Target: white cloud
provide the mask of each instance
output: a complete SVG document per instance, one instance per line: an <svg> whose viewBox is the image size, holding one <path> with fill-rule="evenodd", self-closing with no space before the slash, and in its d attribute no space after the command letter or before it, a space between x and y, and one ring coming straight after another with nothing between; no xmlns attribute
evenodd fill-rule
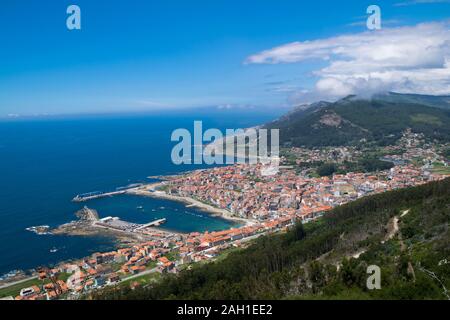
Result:
<svg viewBox="0 0 450 320"><path fill-rule="evenodd" d="M310 41L289 43L248 57L245 63L252 64L265 64L298 63L314 60L325 60L326 66L313 72L317 79L315 86L307 95L322 98L337 98L350 94L369 94L379 91L391 91L430 94L450 94L450 21L445 22L426 23L413 26L394 28L387 28L374 32L366 32Z"/></svg>

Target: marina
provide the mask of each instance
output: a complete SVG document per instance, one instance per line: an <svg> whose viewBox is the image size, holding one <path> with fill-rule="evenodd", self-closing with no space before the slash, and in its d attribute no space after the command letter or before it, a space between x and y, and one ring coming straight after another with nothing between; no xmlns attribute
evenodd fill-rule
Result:
<svg viewBox="0 0 450 320"><path fill-rule="evenodd" d="M150 222L140 223L131 222L116 216L108 216L100 219L97 210L89 208L85 206L75 214L79 219L61 225L51 231L51 234L55 235L78 236L106 236L116 240L119 243L137 243L143 241L149 241L160 237L164 237L170 234L180 234L177 232L170 232L157 228L166 222L167 218L156 218Z"/></svg>
<svg viewBox="0 0 450 320"><path fill-rule="evenodd" d="M98 212L85 206L85 207L76 213L76 215L80 220L71 224L77 228L84 228L88 226L96 228L96 227L108 229L112 231L117 231L131 233L146 233L147 229L153 227L157 227L165 223L168 220L165 218L159 219L146 223L142 224L125 221L118 217L114 217L110 216L103 218L99 218Z"/></svg>

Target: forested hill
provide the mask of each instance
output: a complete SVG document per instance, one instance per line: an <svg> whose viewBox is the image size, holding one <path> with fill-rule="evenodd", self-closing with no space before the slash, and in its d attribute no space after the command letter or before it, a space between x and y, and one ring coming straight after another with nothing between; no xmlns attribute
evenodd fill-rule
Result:
<svg viewBox="0 0 450 320"><path fill-rule="evenodd" d="M450 210L450 179L417 187L399 190L363 198L335 209L320 220L303 226L299 224L284 234L261 237L248 248L229 253L225 258L205 265L195 265L192 270L181 272L178 276L170 275L151 287L134 289L112 289L94 294L96 299L302 299L447 299L444 288L450 288L450 237L449 232ZM381 290L368 290L366 286L368 265L378 265L381 269Z"/></svg>
<svg viewBox="0 0 450 320"><path fill-rule="evenodd" d="M450 109L450 96L436 96L416 94L403 94L391 92L386 93L378 94L374 96L375 99L384 101L388 102L421 104L422 105L428 106L445 109Z"/></svg>
<svg viewBox="0 0 450 320"><path fill-rule="evenodd" d="M311 147L326 146L357 145L363 142L373 142L379 145L391 144L397 140L405 129L411 128L413 132L422 133L428 138L446 142L450 140L450 113L448 101L443 98L439 100L438 97L391 94L382 96L376 96L367 100L352 96L345 98L334 103L321 102L313 105L309 108L303 107L295 109L285 116L264 126L268 128L275 128L280 129L280 137L282 145L289 146L302 146ZM440 104L441 108L433 107Z"/></svg>

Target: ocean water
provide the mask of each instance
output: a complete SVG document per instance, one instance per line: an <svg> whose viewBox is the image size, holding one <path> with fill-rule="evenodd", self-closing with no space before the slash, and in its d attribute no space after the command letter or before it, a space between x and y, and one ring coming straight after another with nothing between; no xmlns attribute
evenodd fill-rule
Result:
<svg viewBox="0 0 450 320"><path fill-rule="evenodd" d="M263 113L249 112L185 112L158 114L79 116L0 121L0 275L14 269L28 269L43 265L49 265L64 260L86 256L94 252L112 250L115 244L112 239L101 237L78 237L39 235L26 231L27 227L41 225L55 226L75 219L74 213L84 205L70 201L75 195L86 192L110 190L133 183L149 182L148 176L172 174L197 169L203 166L175 166L170 159L171 150L175 143L169 141L172 130L179 128L193 129L193 120L202 120L204 128L245 128L263 123L280 115L277 111ZM168 218L164 228L184 232L212 230L221 230L229 227L231 223L193 208L186 208L183 204L164 200L130 196L120 196L91 201L85 204L98 210L101 217L118 216L125 220L140 223L151 221L156 218ZM53 249L58 249L53 254L49 251Z"/></svg>

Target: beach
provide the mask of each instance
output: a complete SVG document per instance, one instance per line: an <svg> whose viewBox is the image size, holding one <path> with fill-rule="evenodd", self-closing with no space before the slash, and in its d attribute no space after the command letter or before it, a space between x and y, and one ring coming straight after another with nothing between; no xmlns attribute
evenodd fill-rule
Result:
<svg viewBox="0 0 450 320"><path fill-rule="evenodd" d="M186 197L169 194L165 192L157 189L165 186L164 182L155 183L149 184L128 190L127 193L135 195L163 199L173 201L181 202L185 203L189 207L195 207L212 215L221 217L224 219L237 223L246 225L253 225L255 222L250 219L245 219L236 217L229 211L224 209L218 208L195 199L190 197Z"/></svg>

